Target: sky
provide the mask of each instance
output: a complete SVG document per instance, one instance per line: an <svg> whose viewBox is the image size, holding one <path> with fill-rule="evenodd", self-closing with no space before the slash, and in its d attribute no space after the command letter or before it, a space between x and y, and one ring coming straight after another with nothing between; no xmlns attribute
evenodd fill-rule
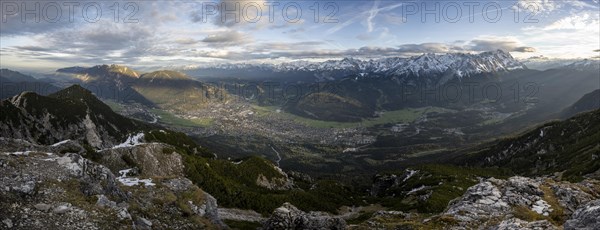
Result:
<svg viewBox="0 0 600 230"><path fill-rule="evenodd" d="M6 68L48 71L70 66L91 66L101 64L121 64L134 67L159 68L245 62L260 63L275 63L301 60L318 61L348 57L368 59L397 56L405 57L429 53L463 52L472 53L501 49L520 59L534 58L569 59L598 57L600 50L600 3L596 0L527 0L477 1L354 1L310 1L219 0L209 1L66 1L4 1L0 2L0 67Z"/></svg>

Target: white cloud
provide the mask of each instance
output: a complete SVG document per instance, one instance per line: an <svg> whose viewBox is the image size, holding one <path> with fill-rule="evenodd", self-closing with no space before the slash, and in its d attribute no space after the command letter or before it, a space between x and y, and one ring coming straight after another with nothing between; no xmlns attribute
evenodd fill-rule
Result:
<svg viewBox="0 0 600 230"><path fill-rule="evenodd" d="M535 13L548 13L553 11L561 7L562 5L562 1L550 0L518 0L517 4L516 6L523 10L528 11Z"/></svg>
<svg viewBox="0 0 600 230"><path fill-rule="evenodd" d="M577 58L575 57L587 58L595 55L591 50L600 48L598 41L600 34L600 16L597 8L590 10L578 10L573 12L546 25L534 26L526 27L522 29L522 34L518 36L522 41L531 44L535 44L538 49L538 55L543 54L543 55L558 58Z"/></svg>
<svg viewBox="0 0 600 230"><path fill-rule="evenodd" d="M566 17L554 22L547 26L542 29L545 30L562 30L566 29L575 30L586 30L600 27L599 26L599 22L598 18L593 18L587 13L582 14L574 15Z"/></svg>

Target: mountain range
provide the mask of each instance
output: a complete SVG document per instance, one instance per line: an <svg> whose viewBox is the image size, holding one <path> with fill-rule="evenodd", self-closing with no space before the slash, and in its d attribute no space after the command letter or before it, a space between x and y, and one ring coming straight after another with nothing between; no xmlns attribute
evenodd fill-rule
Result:
<svg viewBox="0 0 600 230"><path fill-rule="evenodd" d="M24 91L30 91L45 95L58 91L61 88L47 82L42 81L25 74L7 69L0 69L0 99L7 98L18 94Z"/></svg>
<svg viewBox="0 0 600 230"><path fill-rule="evenodd" d="M399 76L406 75L428 77L432 75L451 75L461 77L468 77L477 74L503 72L519 69L526 69L525 65L516 60L507 52L499 50L475 54L458 53L438 54L429 53L418 56L403 58L398 57L369 60L362 60L351 58L345 58L341 60L333 60L317 63L303 61L277 64L220 64L202 67L186 67L182 70L193 76L204 77L241 77L242 72L245 78L257 77L261 74L268 76L278 74L279 79L288 81L292 79L315 80L322 81L339 79L345 77ZM302 78L297 77L301 73L308 76Z"/></svg>

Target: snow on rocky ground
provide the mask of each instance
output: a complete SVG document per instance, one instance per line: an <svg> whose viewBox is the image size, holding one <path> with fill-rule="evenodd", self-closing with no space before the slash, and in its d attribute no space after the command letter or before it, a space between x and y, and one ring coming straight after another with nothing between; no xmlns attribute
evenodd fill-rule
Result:
<svg viewBox="0 0 600 230"><path fill-rule="evenodd" d="M64 140L51 145L53 147L57 147L70 141L69 139L65 140Z"/></svg>
<svg viewBox="0 0 600 230"><path fill-rule="evenodd" d="M117 180L126 186L136 186L140 184L142 184L145 186L153 186L157 185L153 183L151 179L141 179L134 177L127 177L127 174L131 172L132 169L126 169L124 170L120 170L119 173L120 177L117 177Z"/></svg>
<svg viewBox="0 0 600 230"><path fill-rule="evenodd" d="M21 156L27 156L32 153L35 153L35 151L18 151L16 152L6 152L2 154L6 155ZM42 153L45 154L49 156L53 155L53 153Z"/></svg>
<svg viewBox="0 0 600 230"><path fill-rule="evenodd" d="M20 151L18 152L8 152L4 154L7 155L11 155L18 156L20 155L27 156L33 151Z"/></svg>
<svg viewBox="0 0 600 230"><path fill-rule="evenodd" d="M131 147L139 145L143 143L144 134L143 132L132 136L130 135L126 141L120 144L113 146L112 149L127 147Z"/></svg>

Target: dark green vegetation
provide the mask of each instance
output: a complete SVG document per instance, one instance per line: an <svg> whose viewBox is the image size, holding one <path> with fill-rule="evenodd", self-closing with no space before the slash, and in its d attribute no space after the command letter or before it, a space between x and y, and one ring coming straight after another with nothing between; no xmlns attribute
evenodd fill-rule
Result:
<svg viewBox="0 0 600 230"><path fill-rule="evenodd" d="M158 142L165 143L171 145L175 147L175 151L192 155L198 155L204 157L213 157L215 156L206 149L201 147L184 133L167 130L152 130L145 132L144 139L148 142Z"/></svg>
<svg viewBox="0 0 600 230"><path fill-rule="evenodd" d="M555 172L562 172L562 177L567 180L574 181L581 180L584 175L596 172L600 167L600 124L600 109L591 112L583 113L564 121L550 122L517 136L504 139L468 150L454 161L459 164L483 166L494 166L508 168L519 174L530 176L551 174Z"/></svg>
<svg viewBox="0 0 600 230"><path fill-rule="evenodd" d="M568 118L573 116L579 113L593 110L598 109L600 108L600 89L598 89L594 91L585 95L580 99L572 105L565 109L560 115L561 118Z"/></svg>
<svg viewBox="0 0 600 230"><path fill-rule="evenodd" d="M363 117L368 117L373 115L372 109L366 104L362 103L356 99L343 97L332 93L312 93L303 98L294 106L289 107L289 110L293 113L314 119L330 121L351 122L361 121Z"/></svg>
<svg viewBox="0 0 600 230"><path fill-rule="evenodd" d="M216 198L221 206L251 209L264 214L268 214L285 202L289 202L303 210L318 210L334 212L342 205L352 205L354 192L348 187L333 181L318 181L313 188L307 187L281 191L271 190L257 185L257 179L261 174L271 181L285 178L273 167L273 164L259 157L253 157L242 159L243 162L237 165L228 161L194 157L187 155L185 159L186 175L193 181Z"/></svg>

